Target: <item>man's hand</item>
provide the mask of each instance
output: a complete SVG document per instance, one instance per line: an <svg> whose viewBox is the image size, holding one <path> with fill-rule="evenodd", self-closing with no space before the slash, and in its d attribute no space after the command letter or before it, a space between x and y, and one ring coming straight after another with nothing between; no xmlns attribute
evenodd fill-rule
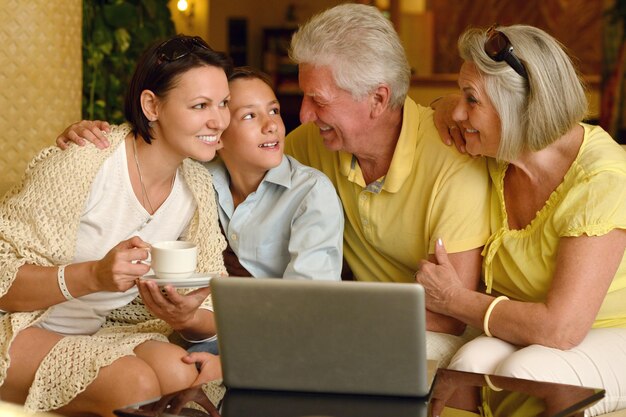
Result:
<svg viewBox="0 0 626 417"><path fill-rule="evenodd" d="M65 151L71 141L72 142L80 146L84 146L87 141L93 143L97 148L102 149L107 148L110 144L103 132L110 132L110 126L108 122L104 121L92 121L84 120L71 125L62 132L56 139L56 145Z"/></svg>
<svg viewBox="0 0 626 417"><path fill-rule="evenodd" d="M463 134L462 126L453 119L453 112L459 101L463 99L460 94L448 94L432 102L431 107L435 110L434 117L434 123L443 142L448 145L452 145L454 143L459 152L466 153L465 142Z"/></svg>

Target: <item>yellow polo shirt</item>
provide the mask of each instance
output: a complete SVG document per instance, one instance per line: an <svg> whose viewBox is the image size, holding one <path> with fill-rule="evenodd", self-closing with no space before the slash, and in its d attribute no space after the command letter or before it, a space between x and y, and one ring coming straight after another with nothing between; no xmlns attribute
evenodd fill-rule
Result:
<svg viewBox="0 0 626 417"><path fill-rule="evenodd" d="M301 126L287 136L286 152L300 161L325 173L333 183L342 202L345 218L344 241L344 257L358 280L377 281L412 282L419 261L434 252L434 242L441 237L449 252L459 252L483 246L489 235L489 185L485 159L481 158L473 159L442 143L434 125L432 109L419 106L408 97L404 103L402 128L388 173L369 185L365 184L358 162L352 154L327 150L316 126L311 123Z"/></svg>

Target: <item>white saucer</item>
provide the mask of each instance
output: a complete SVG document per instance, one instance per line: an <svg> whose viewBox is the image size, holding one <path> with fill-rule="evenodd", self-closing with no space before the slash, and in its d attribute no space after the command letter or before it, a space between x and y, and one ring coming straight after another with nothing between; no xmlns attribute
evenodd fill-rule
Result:
<svg viewBox="0 0 626 417"><path fill-rule="evenodd" d="M154 275L147 275L140 278L143 280L148 280L156 282L160 286L171 285L177 288L197 288L204 287L208 286L211 279L218 276L217 274L193 274L189 277L185 278L172 278L168 279L162 278L158 278Z"/></svg>

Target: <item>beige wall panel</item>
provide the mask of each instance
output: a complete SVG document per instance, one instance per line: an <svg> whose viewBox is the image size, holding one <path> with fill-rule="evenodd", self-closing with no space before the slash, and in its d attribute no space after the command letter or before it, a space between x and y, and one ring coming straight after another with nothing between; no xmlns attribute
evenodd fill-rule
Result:
<svg viewBox="0 0 626 417"><path fill-rule="evenodd" d="M27 163L40 148L52 144L60 131L70 123L81 118L82 61L81 54L82 32L82 0L0 0L0 193L9 184L20 179Z"/></svg>

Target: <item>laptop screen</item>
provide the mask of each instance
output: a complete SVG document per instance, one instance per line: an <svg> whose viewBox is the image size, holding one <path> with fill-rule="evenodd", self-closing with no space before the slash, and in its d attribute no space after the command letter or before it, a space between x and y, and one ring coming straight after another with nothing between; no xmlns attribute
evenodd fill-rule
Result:
<svg viewBox="0 0 626 417"><path fill-rule="evenodd" d="M225 278L212 279L211 284L225 386L235 388L404 396L427 396L430 388L425 350L425 309L423 288L415 284L311 281L275 279Z"/></svg>

